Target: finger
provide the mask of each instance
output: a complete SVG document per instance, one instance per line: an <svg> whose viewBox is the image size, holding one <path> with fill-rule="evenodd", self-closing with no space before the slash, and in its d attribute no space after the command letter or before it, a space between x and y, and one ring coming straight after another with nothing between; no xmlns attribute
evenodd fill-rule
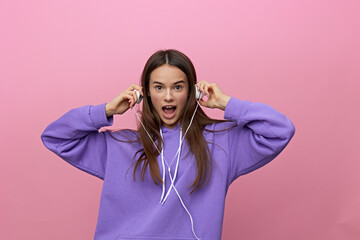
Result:
<svg viewBox="0 0 360 240"><path fill-rule="evenodd" d="M202 83L202 81L198 82L196 84L198 88L199 92L200 91Z"/></svg>
<svg viewBox="0 0 360 240"><path fill-rule="evenodd" d="M137 95L134 89L132 90L127 90L126 93L128 95L132 95L130 96L134 97L135 101L137 97Z"/></svg>
<svg viewBox="0 0 360 240"><path fill-rule="evenodd" d="M129 104L128 108L129 107L131 107L132 102L133 102L131 94L125 94L124 97L125 101L126 99Z"/></svg>
<svg viewBox="0 0 360 240"><path fill-rule="evenodd" d="M136 84L134 89L135 89L141 94L139 95L143 95L142 88L141 86L137 85Z"/></svg>
<svg viewBox="0 0 360 240"><path fill-rule="evenodd" d="M136 84L136 89L135 87L133 91L137 90L142 97L143 95L143 88L137 85Z"/></svg>
<svg viewBox="0 0 360 240"><path fill-rule="evenodd" d="M133 108L136 103L137 103L138 99L137 95L135 91L131 91L132 101L131 108Z"/></svg>
<svg viewBox="0 0 360 240"><path fill-rule="evenodd" d="M142 87L138 86L140 85L133 84L129 86L127 90L132 91L136 89L137 90L142 93Z"/></svg>
<svg viewBox="0 0 360 240"><path fill-rule="evenodd" d="M221 91L220 90L217 85L216 83L211 83L213 84L210 84L209 90L210 94L214 95L214 97L218 95L217 94Z"/></svg>
<svg viewBox="0 0 360 240"><path fill-rule="evenodd" d="M202 80L199 84L199 91L205 93L205 87L207 83L207 82L203 80L203 82Z"/></svg>
<svg viewBox="0 0 360 240"><path fill-rule="evenodd" d="M135 85L133 84L129 86L126 90L128 91L132 91L135 87Z"/></svg>
<svg viewBox="0 0 360 240"><path fill-rule="evenodd" d="M125 93L123 97L123 99L124 99L128 100L129 106L129 107L133 107L132 106L135 101L134 100L134 96L132 95L132 91L128 91L130 92Z"/></svg>
<svg viewBox="0 0 360 240"><path fill-rule="evenodd" d="M205 95L209 96L209 93L208 88L210 85L211 84L206 81L203 81L203 85L202 90L205 94Z"/></svg>
<svg viewBox="0 0 360 240"><path fill-rule="evenodd" d="M207 107L207 102L202 99L200 99L199 102L200 105L206 107Z"/></svg>
<svg viewBox="0 0 360 240"><path fill-rule="evenodd" d="M137 90L139 91L140 95L144 96L143 95L143 88L142 87L137 85Z"/></svg>
<svg viewBox="0 0 360 240"><path fill-rule="evenodd" d="M210 97L209 87L212 87L208 84L204 87L204 91L207 96Z"/></svg>

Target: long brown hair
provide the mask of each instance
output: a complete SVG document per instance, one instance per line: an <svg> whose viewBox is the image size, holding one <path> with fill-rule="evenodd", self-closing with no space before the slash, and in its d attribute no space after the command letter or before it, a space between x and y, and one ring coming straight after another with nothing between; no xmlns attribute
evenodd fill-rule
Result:
<svg viewBox="0 0 360 240"><path fill-rule="evenodd" d="M139 153L139 156L136 162L134 170L134 180L136 179L135 174L138 167L142 164L141 174L141 178L143 182L147 166L149 166L151 176L155 184L163 183L161 177L157 160L159 154L158 149L161 151L162 139L160 134L161 120L154 107L148 94L149 90L150 74L157 68L165 64L168 64L176 67L183 71L187 77L189 89L188 92L188 100L181 117L181 123L183 134L190 123L192 115L196 108L195 87L197 80L195 69L190 59L178 50L170 49L166 50L160 50L156 52L149 58L144 67L141 77L141 85L143 89L143 102L141 120L144 126L153 139L151 140L142 126L138 124L138 140L127 142L141 142L143 148L136 152L133 159L134 160ZM206 125L214 123L218 123L228 121L209 118L199 106L191 126L188 131L185 138L190 148L188 153L192 152L195 157L198 171L197 176L190 187L193 187L192 193L203 185L208 183L211 176L213 160L209 150L208 145L202 133L205 129ZM154 146L152 140L157 143L157 149Z"/></svg>

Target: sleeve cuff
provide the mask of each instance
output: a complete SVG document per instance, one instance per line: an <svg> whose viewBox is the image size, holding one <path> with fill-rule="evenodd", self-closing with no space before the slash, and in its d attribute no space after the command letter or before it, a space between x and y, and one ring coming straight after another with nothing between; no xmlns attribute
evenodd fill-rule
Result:
<svg viewBox="0 0 360 240"><path fill-rule="evenodd" d="M100 128L106 126L111 126L113 123L113 116L111 116L107 118L106 116L105 107L106 103L101 103L103 104L95 105L90 105L89 114L94 126L99 129Z"/></svg>
<svg viewBox="0 0 360 240"><path fill-rule="evenodd" d="M246 101L245 100L241 100L233 97L231 97L225 108L224 115L224 119L235 121L237 121L239 117L241 114L242 109Z"/></svg>

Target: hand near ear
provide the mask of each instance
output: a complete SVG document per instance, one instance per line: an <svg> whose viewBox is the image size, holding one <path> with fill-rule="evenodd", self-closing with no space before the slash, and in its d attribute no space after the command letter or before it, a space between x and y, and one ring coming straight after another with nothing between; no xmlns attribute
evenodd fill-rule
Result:
<svg viewBox="0 0 360 240"><path fill-rule="evenodd" d="M128 110L129 108L134 106L138 100L136 92L133 90L135 89L141 94L139 95L143 95L142 91L142 87L139 86L134 84L129 87L129 88L122 92L111 101L107 103L106 102L105 108L107 117L111 116L115 114L122 114Z"/></svg>
<svg viewBox="0 0 360 240"><path fill-rule="evenodd" d="M230 99L230 97L223 93L217 85L217 84L213 83L209 83L205 81L201 81L196 84L198 87L199 91L204 93L208 98L206 102L202 99L199 100L200 105L205 107L212 108L216 108L220 109L224 111L227 104Z"/></svg>

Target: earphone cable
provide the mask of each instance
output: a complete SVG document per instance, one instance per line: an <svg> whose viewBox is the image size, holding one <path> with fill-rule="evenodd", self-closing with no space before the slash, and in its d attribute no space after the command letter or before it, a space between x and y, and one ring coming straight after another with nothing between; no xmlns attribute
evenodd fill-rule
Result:
<svg viewBox="0 0 360 240"><path fill-rule="evenodd" d="M135 113L137 118L146 132L150 139L153 143L153 144L159 153L160 155L161 153L161 152L157 147L155 143L152 139L152 138L146 129L137 113L137 111L133 109L133 110ZM194 117L199 105L199 102L197 101L196 100L197 104L195 110L193 114L190 122L187 128L181 141L182 143L193 121ZM166 163L169 168L176 157L180 150L179 148L174 157L170 163L170 166L164 157Z"/></svg>
<svg viewBox="0 0 360 240"><path fill-rule="evenodd" d="M152 139L150 135L143 124L136 111L137 110L134 110L135 114L136 114L137 118L146 132L150 139L153 143L155 147L161 155L162 160L163 174L163 188L162 195L160 201L161 205L164 204L171 190L171 188L173 188L177 195L182 205L188 214L190 218L191 223L192 231L197 240L199 240L194 230L194 223L192 217L190 213L183 202L181 197L176 188L175 187L174 183L176 178L178 165L179 163L180 154L182 142L184 141L186 134L188 131L193 121L194 117L199 105L199 101L196 101L197 103L195 110L190 121L189 125L186 130L184 135L182 139L181 136L181 132L180 135L180 141L178 150L173 159L169 165L163 155L163 145L162 147L162 151L160 152L155 143ZM163 200L165 189L165 178L164 159L168 166L169 174L169 176L171 180L171 184L169 188L165 198ZM173 178L170 171L171 169L170 167L173 161L176 157L179 154L176 167L175 173ZM160 128L160 133L162 138L163 138L162 133ZM181 128L180 131L182 130Z"/></svg>

